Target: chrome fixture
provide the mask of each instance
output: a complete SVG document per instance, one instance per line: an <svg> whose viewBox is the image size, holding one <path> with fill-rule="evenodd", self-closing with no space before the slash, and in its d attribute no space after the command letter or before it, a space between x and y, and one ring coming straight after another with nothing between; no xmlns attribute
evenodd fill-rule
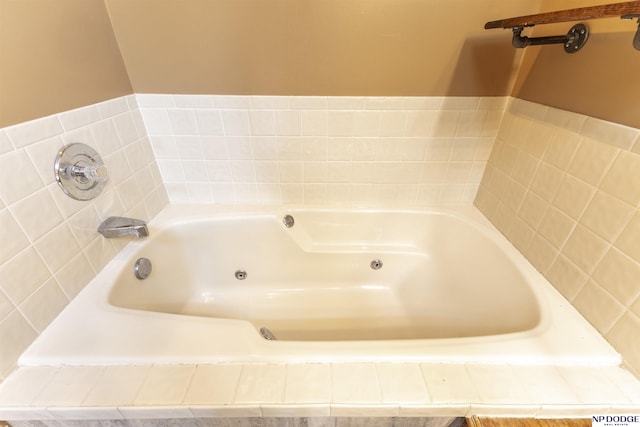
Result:
<svg viewBox="0 0 640 427"><path fill-rule="evenodd" d="M247 272L243 270L237 270L235 273L235 275L236 279L241 280L245 280L247 277Z"/></svg>
<svg viewBox="0 0 640 427"><path fill-rule="evenodd" d="M150 260L146 258L142 257L137 260L134 265L134 274L137 279L142 280L147 279L151 273L152 269L152 264Z"/></svg>
<svg viewBox="0 0 640 427"><path fill-rule="evenodd" d="M260 334L262 335L264 339L269 340L277 340L276 336L266 327L262 327L260 330Z"/></svg>
<svg viewBox="0 0 640 427"><path fill-rule="evenodd" d="M290 215L285 215L283 219L283 223L285 226L285 227L289 228L293 227L293 226L295 222L294 218Z"/></svg>
<svg viewBox="0 0 640 427"><path fill-rule="evenodd" d="M76 200L90 200L98 196L101 192L106 184L108 178L107 169L100 155L92 148L86 144L78 143L73 143L63 148L57 155L54 164L54 171L57 182L65 194Z"/></svg>
<svg viewBox="0 0 640 427"><path fill-rule="evenodd" d="M370 266L373 270L377 270L383 267L383 262L382 261L378 259L375 259L371 261Z"/></svg>
<svg viewBox="0 0 640 427"><path fill-rule="evenodd" d="M117 237L128 236L132 235L138 238L145 237L149 235L148 229L146 224L144 221L137 219L122 217L110 217L101 223L98 229L99 233L108 238Z"/></svg>

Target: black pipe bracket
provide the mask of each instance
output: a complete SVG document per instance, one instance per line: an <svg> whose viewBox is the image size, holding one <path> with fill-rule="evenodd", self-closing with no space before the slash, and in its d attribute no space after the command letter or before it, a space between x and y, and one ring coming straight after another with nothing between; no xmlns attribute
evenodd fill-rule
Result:
<svg viewBox="0 0 640 427"><path fill-rule="evenodd" d="M565 52L570 53L576 53L584 46L589 36L589 31L587 26L581 23L580 23L573 26L566 35L562 36L530 37L522 36L525 27L523 26L512 28L513 34L512 45L517 48L523 48L534 45L557 44L563 44Z"/></svg>
<svg viewBox="0 0 640 427"><path fill-rule="evenodd" d="M633 42L633 47L638 50L640 50L640 14L628 14L630 15L625 15L621 16L621 19L638 19L638 28L634 37Z"/></svg>

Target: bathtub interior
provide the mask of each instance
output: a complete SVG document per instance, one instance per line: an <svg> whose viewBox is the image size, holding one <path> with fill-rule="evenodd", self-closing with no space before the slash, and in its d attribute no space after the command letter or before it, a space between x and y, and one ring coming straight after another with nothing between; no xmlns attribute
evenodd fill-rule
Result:
<svg viewBox="0 0 640 427"><path fill-rule="evenodd" d="M521 332L535 328L541 321L540 304L528 280L491 235L452 212L290 209L263 214L230 214L185 221L179 219L160 229L151 228L151 237L132 252L114 282L108 297L109 304L125 309L220 319L249 321L257 331L265 327L280 341L343 341L423 339L488 336ZM131 271L134 261L142 257L149 259L153 266L152 274L146 280L138 280ZM292 228L286 228L281 219L289 214L296 220ZM236 275L237 270L246 273L241 281Z"/></svg>
<svg viewBox="0 0 640 427"><path fill-rule="evenodd" d="M366 211L350 212L291 207L202 205L168 205L149 225L151 237L131 241L64 310L20 357L19 366L66 365L224 363L278 363L397 362L584 365L620 365L620 355L515 249L474 206L461 205L411 211ZM139 256L150 257L155 267L147 280L136 280L131 268ZM295 226L287 230L281 222L286 213L296 217ZM266 325L279 339L267 341L258 331ZM381 269L372 270L369 265L373 256L385 263ZM248 271L246 280L237 280L233 273L240 267ZM336 223L336 215L346 224L327 226Z"/></svg>

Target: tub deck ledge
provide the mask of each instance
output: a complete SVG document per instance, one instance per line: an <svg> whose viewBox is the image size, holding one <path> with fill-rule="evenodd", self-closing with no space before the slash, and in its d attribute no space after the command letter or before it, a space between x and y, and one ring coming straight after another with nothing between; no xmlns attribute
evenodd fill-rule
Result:
<svg viewBox="0 0 640 427"><path fill-rule="evenodd" d="M73 366L39 366L18 368L0 386L0 420L110 419L240 417L370 417L503 416L550 418L588 417L595 414L640 414L640 382L627 370L618 366L575 366L414 363L325 363L290 364L266 363L240 364L221 363L213 364Z"/></svg>

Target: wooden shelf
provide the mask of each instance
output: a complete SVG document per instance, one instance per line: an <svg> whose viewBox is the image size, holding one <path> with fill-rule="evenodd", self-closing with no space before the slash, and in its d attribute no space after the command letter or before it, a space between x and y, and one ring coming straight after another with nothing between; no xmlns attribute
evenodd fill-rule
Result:
<svg viewBox="0 0 640 427"><path fill-rule="evenodd" d="M640 15L640 1L627 2L578 8L524 16L487 22L484 27L484 29L526 27L541 24L547 24L564 22L579 21L603 18L620 17L630 15Z"/></svg>

